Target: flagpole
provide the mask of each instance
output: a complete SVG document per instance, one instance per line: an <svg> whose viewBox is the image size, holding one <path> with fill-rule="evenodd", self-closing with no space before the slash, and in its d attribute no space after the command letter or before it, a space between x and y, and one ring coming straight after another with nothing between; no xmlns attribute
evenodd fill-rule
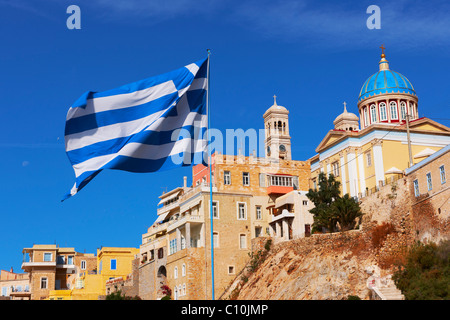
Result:
<svg viewBox="0 0 450 320"><path fill-rule="evenodd" d="M208 145L209 167L209 174L210 196L210 225L211 233L210 231L211 245L211 272L212 294L212 300L215 300L214 277L214 254L213 221L213 203L212 198L213 194L212 189L212 173L211 169L212 163L211 144L210 135L210 93L209 95L210 87L210 56L211 52L210 49L207 49L208 54L207 69L207 118L208 124L207 128L208 132Z"/></svg>

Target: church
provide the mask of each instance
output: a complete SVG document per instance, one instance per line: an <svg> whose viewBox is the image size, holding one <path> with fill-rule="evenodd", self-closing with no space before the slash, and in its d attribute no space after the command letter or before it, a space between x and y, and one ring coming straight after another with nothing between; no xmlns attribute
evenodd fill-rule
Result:
<svg viewBox="0 0 450 320"><path fill-rule="evenodd" d="M379 71L369 77L364 83L359 93L357 105L358 115L348 112L345 101L343 113L337 116L333 123L334 127L325 136L316 149L316 155L309 159L311 164L311 188L317 188L319 173L332 174L341 182L341 193L360 198L376 191L379 187L394 181L403 176L404 170L419 162L444 147L450 143L450 128L421 115L419 111L418 96L411 82L403 75L390 69L389 63L383 50L379 64Z"/></svg>

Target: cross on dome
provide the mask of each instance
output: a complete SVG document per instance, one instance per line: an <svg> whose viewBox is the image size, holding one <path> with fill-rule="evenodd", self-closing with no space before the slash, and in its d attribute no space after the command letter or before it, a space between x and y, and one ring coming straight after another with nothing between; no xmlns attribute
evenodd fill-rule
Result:
<svg viewBox="0 0 450 320"><path fill-rule="evenodd" d="M387 49L383 46L385 45L383 43L380 47L382 50L382 57L386 56L385 55L385 51L383 50Z"/></svg>

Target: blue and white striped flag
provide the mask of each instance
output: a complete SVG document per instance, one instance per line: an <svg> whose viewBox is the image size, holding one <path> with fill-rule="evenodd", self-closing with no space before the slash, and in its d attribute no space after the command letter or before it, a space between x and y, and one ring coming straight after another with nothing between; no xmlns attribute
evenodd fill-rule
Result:
<svg viewBox="0 0 450 320"><path fill-rule="evenodd" d="M207 141L202 138L207 127L206 102L208 58L188 65L177 70L122 86L118 88L102 92L86 92L74 103L67 113L65 131L65 140L66 152L75 172L76 181L72 189L64 196L64 200L74 195L104 169L114 169L135 172L152 172L206 162L206 153Z"/></svg>

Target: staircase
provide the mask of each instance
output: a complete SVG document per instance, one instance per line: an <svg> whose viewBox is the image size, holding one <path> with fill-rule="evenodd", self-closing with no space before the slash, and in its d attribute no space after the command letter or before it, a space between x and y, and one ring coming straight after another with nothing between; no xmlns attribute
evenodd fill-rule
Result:
<svg viewBox="0 0 450 320"><path fill-rule="evenodd" d="M378 288L380 298L382 299L380 300L403 300L405 299L404 296L399 289L398 289L394 286L389 286L391 287L386 287Z"/></svg>

